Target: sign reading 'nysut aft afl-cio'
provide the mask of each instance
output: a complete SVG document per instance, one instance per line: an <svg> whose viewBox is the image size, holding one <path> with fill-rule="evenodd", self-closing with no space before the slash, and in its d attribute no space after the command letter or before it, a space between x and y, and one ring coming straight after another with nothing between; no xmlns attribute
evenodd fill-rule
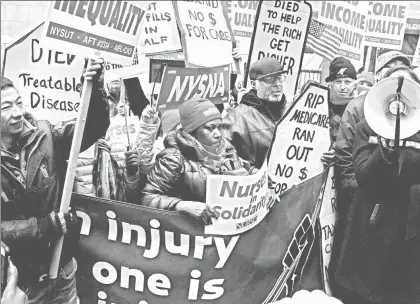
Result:
<svg viewBox="0 0 420 304"><path fill-rule="evenodd" d="M140 35L145 18L145 13L148 8L149 1L52 1L50 7L43 31L43 38L42 43L45 45L52 44L58 49L62 49L75 54L90 58L101 57L108 61L125 65L131 65L134 54L139 41Z"/></svg>

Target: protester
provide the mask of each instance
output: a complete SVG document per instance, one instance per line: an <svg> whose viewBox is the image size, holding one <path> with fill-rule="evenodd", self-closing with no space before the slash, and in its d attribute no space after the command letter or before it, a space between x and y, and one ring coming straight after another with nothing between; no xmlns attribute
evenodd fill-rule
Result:
<svg viewBox="0 0 420 304"><path fill-rule="evenodd" d="M359 185L359 178L357 178L357 169L353 159L356 152L356 148L360 143L357 142L356 127L364 121L364 113L363 109L365 96L362 96L354 100L354 104L351 103L346 110L337 138L336 150L339 160L336 168L338 184L338 205L339 217L336 226L336 232L334 238L334 246L332 250L332 254L330 268L330 276L334 294L342 292L341 287L336 285L341 279L337 271L336 265L341 259L338 255L347 247L347 243L343 239L345 236L344 228L352 223L346 223L354 211L354 200L357 199L357 191L364 191L363 185ZM397 77L401 75L420 84L420 81L410 68L404 65L399 65L390 69L384 74L384 78L391 77ZM376 179L382 175L378 172Z"/></svg>
<svg viewBox="0 0 420 304"><path fill-rule="evenodd" d="M375 69L375 73L376 81L383 79L385 74L387 70L397 65L404 65L410 68L411 67L411 63L408 57L404 54L398 51L396 51L392 50L392 51L387 50L379 56L376 61Z"/></svg>
<svg viewBox="0 0 420 304"><path fill-rule="evenodd" d="M26 294L17 286L18 282L18 271L16 267L9 258L8 263L7 284L4 290L1 300L1 304L28 304L28 298ZM4 282L1 283L4 284Z"/></svg>
<svg viewBox="0 0 420 304"><path fill-rule="evenodd" d="M255 167L260 168L265 160L274 132L276 124L284 114L287 102L284 93L284 84L287 71L283 69L283 65L275 59L266 57L254 62L250 67L249 75L251 82L252 89L242 97L240 104L228 113L223 120L230 127L226 135L238 152L238 155L245 160L250 162Z"/></svg>
<svg viewBox="0 0 420 304"><path fill-rule="evenodd" d="M251 167L245 168L244 164L239 158L233 146L222 135L220 130L222 121L220 113L211 101L204 99L191 99L183 103L179 109L182 128L168 135L165 139L165 145L166 149L157 156L155 165L148 176L148 180L142 194L141 204L145 206L181 212L198 219L202 219L206 225L211 224L212 220L216 215L212 208L205 204L206 196L206 176L210 174L246 175L256 172Z"/></svg>
<svg viewBox="0 0 420 304"><path fill-rule="evenodd" d="M358 85L359 85L367 87L371 87L374 85L375 81L375 77L373 73L371 72L362 72L357 75Z"/></svg>
<svg viewBox="0 0 420 304"><path fill-rule="evenodd" d="M347 218L345 238L340 257L335 279L343 289L338 292L345 303L419 303L420 299L420 245L418 241L419 233L418 207L420 199L420 132L405 141L405 155L399 176L397 176L398 164L393 157L394 146L393 142L380 137L374 133L364 119L356 127L355 145L353 150L354 166L357 180L360 187L351 204Z"/></svg>
<svg viewBox="0 0 420 304"><path fill-rule="evenodd" d="M2 238L9 246L20 274L19 285L22 289L27 289L29 303L76 303L77 297L75 274L77 264L73 256L77 247L79 223L74 213L58 213L61 197L61 191L66 172L66 161L69 157L76 120L61 122L53 126L45 121L38 121L23 108L23 101L11 80L1 76L1 152L2 220L1 224ZM92 83L92 93L81 148L83 152L104 135L109 125L109 113L103 86L103 61L92 60L81 79ZM66 235L57 279L49 281L48 274L54 242L62 235Z"/></svg>
<svg viewBox="0 0 420 304"><path fill-rule="evenodd" d="M353 165L352 155L354 142L355 129L357 124L364 118L364 113L363 109L366 95L363 95L356 98L349 103L343 115L342 120L337 133L337 138L335 148L335 152L338 159L336 169L336 176L341 193L345 194L343 199L338 199L338 204L342 206L341 202L350 202L353 195L358 186L355 176ZM384 75L384 78L389 77L396 77L400 74L419 83L419 80L412 70L404 65L395 66L387 71Z"/></svg>

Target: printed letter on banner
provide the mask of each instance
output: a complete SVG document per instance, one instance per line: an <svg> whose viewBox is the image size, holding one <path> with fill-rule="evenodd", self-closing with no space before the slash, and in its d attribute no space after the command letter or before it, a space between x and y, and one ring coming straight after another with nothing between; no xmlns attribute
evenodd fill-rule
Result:
<svg viewBox="0 0 420 304"><path fill-rule="evenodd" d="M287 71L287 77L283 88L287 101L293 100L294 93L296 89L304 53L304 49L308 30L312 12L311 5L305 2L299 1L261 1L257 12L256 23L252 40L248 61L248 66L260 59L266 57L271 57L276 59L283 65L283 69Z"/></svg>
<svg viewBox="0 0 420 304"><path fill-rule="evenodd" d="M60 121L64 121L76 118L79 110L80 93L81 89L80 78L84 62L84 57L74 55L57 51L55 48L50 48L55 44L51 44L46 48L41 48L40 43L41 34L44 25L41 24L33 30L8 47L5 51L5 60L3 68L3 75L13 81L23 100L25 110L40 120L47 120L54 124Z"/></svg>
<svg viewBox="0 0 420 304"><path fill-rule="evenodd" d="M146 20L144 25L144 29L141 34L140 44L140 48L142 48L147 55L165 52L172 52L182 50L181 44L174 12L174 9L171 1L154 1L149 4L149 8L145 16Z"/></svg>
<svg viewBox="0 0 420 304"><path fill-rule="evenodd" d="M276 128L273 142L268 155L268 169L269 187L274 189L276 194L279 195L296 185L317 175L324 171L324 167L321 161L322 154L328 151L331 145L329 129L329 109L328 105L329 91L324 87L311 84L299 97L289 109Z"/></svg>
<svg viewBox="0 0 420 304"><path fill-rule="evenodd" d="M69 52L89 58L101 57L110 62L125 65L132 65L135 49L139 43L140 34L143 29L143 25L145 18L145 13L148 8L148 1L51 1L50 7L43 31L42 36L42 45L54 45L57 49Z"/></svg>
<svg viewBox="0 0 420 304"><path fill-rule="evenodd" d="M187 66L213 67L233 63L232 52L232 45L234 38L227 14L227 9L220 3L223 1L173 1L176 17L181 33L181 37Z"/></svg>
<svg viewBox="0 0 420 304"><path fill-rule="evenodd" d="M167 110L176 109L186 100L196 98L206 98L216 104L225 103L229 101L230 81L230 68L227 64L223 66L208 68L191 68L165 67L162 80L161 88L158 99L158 110Z"/></svg>
<svg viewBox="0 0 420 304"><path fill-rule="evenodd" d="M381 1L370 1L365 36L365 45L389 49L401 50L403 42L407 19L410 1L387 2Z"/></svg>
<svg viewBox="0 0 420 304"><path fill-rule="evenodd" d="M241 55L248 55L249 53L250 46L258 4L259 2L258 0L248 1L228 0L230 1L222 1L222 4L226 6L228 13L229 21L231 25L233 33L237 42Z"/></svg>
<svg viewBox="0 0 420 304"><path fill-rule="evenodd" d="M242 233L254 227L264 219L269 210L267 187L267 167L265 164L256 175L246 176L211 175L207 177L206 203L213 208L219 219L213 219L213 224L205 227L205 234L233 235Z"/></svg>
<svg viewBox="0 0 420 304"><path fill-rule="evenodd" d="M356 68L363 65L364 38L367 22L367 17L366 13L369 8L369 1L322 1L318 15L318 21L330 26L333 31L341 35L343 39L341 45L338 55L349 59L352 61Z"/></svg>

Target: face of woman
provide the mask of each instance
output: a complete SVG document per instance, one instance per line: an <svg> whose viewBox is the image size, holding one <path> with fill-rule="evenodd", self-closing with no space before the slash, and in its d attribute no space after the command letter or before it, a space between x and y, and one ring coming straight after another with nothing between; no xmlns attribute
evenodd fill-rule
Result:
<svg viewBox="0 0 420 304"><path fill-rule="evenodd" d="M198 142L199 141L202 144L206 146L217 147L219 146L222 138L220 127L221 127L222 120L220 119L215 119L205 124L200 127L195 131L194 136Z"/></svg>
<svg viewBox="0 0 420 304"><path fill-rule="evenodd" d="M408 71L404 70L398 70L394 72L388 77L393 78L398 78L400 76L404 76L402 77L407 78L416 82L416 81L413 77Z"/></svg>

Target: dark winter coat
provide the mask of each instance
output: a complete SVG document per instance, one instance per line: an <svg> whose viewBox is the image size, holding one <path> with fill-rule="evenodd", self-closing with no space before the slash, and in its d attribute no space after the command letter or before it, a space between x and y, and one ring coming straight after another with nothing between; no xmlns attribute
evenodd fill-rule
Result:
<svg viewBox="0 0 420 304"><path fill-rule="evenodd" d="M18 157L6 150L1 149L1 185L2 189L1 212L1 225L2 239L10 248L13 261L18 268L20 280L26 279L30 282L48 272L51 260L52 246L46 237L38 233L38 219L47 215L53 210L58 211L67 167L66 162L69 156L76 120L61 122L54 126L46 121L36 121L30 114L25 114L24 128L18 144L22 148ZM85 150L105 134L109 124L109 115L104 92L94 85L82 143L81 151ZM66 246L65 242L60 265L70 262L71 252Z"/></svg>
<svg viewBox="0 0 420 304"><path fill-rule="evenodd" d="M352 155L355 133L356 126L360 121L364 119L364 104L366 95L361 95L350 102L347 106L342 117L341 124L340 124L336 139L335 150L338 161L336 166L337 179L341 188L350 188L354 189L358 188L353 166L353 159Z"/></svg>
<svg viewBox="0 0 420 304"><path fill-rule="evenodd" d="M260 169L264 161L272 140L276 125L283 113L286 102L284 95L282 101L278 103L273 103L267 102L257 97L256 90L252 90L244 95L240 104L229 112L222 121L230 126L230 130L227 136L237 151L239 156L250 163Z"/></svg>
<svg viewBox="0 0 420 304"><path fill-rule="evenodd" d="M156 158L155 166L149 174L147 183L143 190L141 204L153 208L169 210L174 210L177 203L182 200L205 202L206 196L206 185L207 175L212 174L221 174L220 168L209 168L204 162L203 155L182 135L183 131L179 130L169 134L165 139L165 150L158 154ZM235 148L225 139L226 149L226 161L233 161L232 169L237 169L242 168L243 164L238 157Z"/></svg>
<svg viewBox="0 0 420 304"><path fill-rule="evenodd" d="M360 295L367 300L380 303L420 303L420 205L420 132L408 139L416 148L407 148L399 179L397 178L395 167L388 164L377 142L377 137L367 124L365 119L357 125L353 151L354 168L359 187L348 212L344 240L334 280L343 287ZM374 209L378 205L380 209Z"/></svg>

